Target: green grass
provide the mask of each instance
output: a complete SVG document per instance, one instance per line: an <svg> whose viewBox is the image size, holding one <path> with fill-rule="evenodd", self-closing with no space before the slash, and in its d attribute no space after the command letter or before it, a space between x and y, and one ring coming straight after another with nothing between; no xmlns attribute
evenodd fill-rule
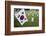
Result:
<svg viewBox="0 0 46 36"><path fill-rule="evenodd" d="M39 26L39 16L36 15L39 15L38 11L26 11L26 17L27 15L28 22L26 22L22 25L24 26L22 26L16 18L15 16L14 18L14 27L30 27L34 26L33 27ZM34 22L31 21L31 18L34 17ZM32 16L33 13L34 16ZM31 12L31 13L30 14L30 12ZM28 16L28 14L29 14L29 15Z"/></svg>

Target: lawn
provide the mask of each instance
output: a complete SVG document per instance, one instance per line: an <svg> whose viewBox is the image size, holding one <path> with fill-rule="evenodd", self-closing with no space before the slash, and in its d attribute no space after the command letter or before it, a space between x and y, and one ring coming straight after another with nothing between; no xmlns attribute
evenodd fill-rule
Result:
<svg viewBox="0 0 46 36"><path fill-rule="evenodd" d="M22 25L20 24L18 20L17 20L15 16L14 17L14 27L32 27L33 26L34 27L39 26L39 14L38 10L34 9L27 11L25 11L28 21L26 22ZM34 19L33 23L32 21L32 16Z"/></svg>

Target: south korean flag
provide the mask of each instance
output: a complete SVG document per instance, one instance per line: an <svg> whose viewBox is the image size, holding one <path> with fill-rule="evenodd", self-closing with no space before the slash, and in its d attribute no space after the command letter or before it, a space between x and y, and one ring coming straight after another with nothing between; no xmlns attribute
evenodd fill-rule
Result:
<svg viewBox="0 0 46 36"><path fill-rule="evenodd" d="M22 9L17 13L15 13L15 16L21 25L22 25L29 20L27 18L26 15L25 11L26 10Z"/></svg>

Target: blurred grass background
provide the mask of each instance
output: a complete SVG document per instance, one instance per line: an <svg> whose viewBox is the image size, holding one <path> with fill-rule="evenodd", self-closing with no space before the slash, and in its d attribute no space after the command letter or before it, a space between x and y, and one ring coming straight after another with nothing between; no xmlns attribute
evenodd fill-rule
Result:
<svg viewBox="0 0 46 36"><path fill-rule="evenodd" d="M25 11L28 21L29 22L26 22L22 25L20 24L18 20L17 20L15 16L14 17L14 27L34 27L39 26L39 10L37 9L30 9L32 10L27 10ZM33 16L34 20L33 22L31 21Z"/></svg>

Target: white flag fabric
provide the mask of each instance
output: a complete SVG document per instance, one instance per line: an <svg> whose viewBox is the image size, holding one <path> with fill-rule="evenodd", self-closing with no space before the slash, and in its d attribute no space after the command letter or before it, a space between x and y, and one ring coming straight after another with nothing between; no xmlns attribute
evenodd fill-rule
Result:
<svg viewBox="0 0 46 36"><path fill-rule="evenodd" d="M17 13L15 13L15 16L21 25L22 25L29 20L27 18L26 15L25 11L26 10L22 9Z"/></svg>

